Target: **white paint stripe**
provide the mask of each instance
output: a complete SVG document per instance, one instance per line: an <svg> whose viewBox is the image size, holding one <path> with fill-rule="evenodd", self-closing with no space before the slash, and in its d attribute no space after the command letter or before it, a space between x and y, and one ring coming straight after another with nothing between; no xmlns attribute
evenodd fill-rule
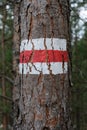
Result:
<svg viewBox="0 0 87 130"><path fill-rule="evenodd" d="M40 74L41 71L43 74L50 74L50 72L48 68L49 68L49 64L48 66L47 63L32 63L34 64L28 63L29 64L25 63L20 63L19 66L19 73L21 74ZM52 72L52 74L57 75L55 74L60 74L68 72L67 71L67 64L69 63L65 62L64 61L64 66L63 68L63 63L61 62L55 62L57 63L51 62L50 65L50 69ZM23 73L22 72L23 70Z"/></svg>
<svg viewBox="0 0 87 130"><path fill-rule="evenodd" d="M25 50L33 50L31 49L38 50L45 50L43 49L52 50L65 50L63 51L67 50L66 45L66 39L52 38L47 38L45 39L46 41L44 44L44 38L39 38L37 39L33 39L28 41L27 39L26 39L21 42L20 51L21 52Z"/></svg>

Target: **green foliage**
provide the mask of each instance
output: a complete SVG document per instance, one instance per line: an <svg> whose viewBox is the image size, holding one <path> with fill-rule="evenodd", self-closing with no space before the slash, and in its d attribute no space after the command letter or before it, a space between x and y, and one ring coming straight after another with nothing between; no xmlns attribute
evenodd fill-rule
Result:
<svg viewBox="0 0 87 130"><path fill-rule="evenodd" d="M5 78L6 77L8 77L12 79L13 76L12 71L12 47L13 41L12 43L13 38L12 40L13 34L13 13L12 6L10 3L8 6L8 2L10 1L5 0L1 0L0 3L0 95L3 95L2 82L2 77L4 76L4 80L5 92L6 90L5 95L6 97L11 98L12 96L12 83L8 82L10 81ZM7 114L5 115L10 115L10 114L12 110L12 105L10 101L6 99L5 99L2 97L0 97L0 125L3 121L2 122L3 118L3 113ZM2 49L2 43L4 40L4 46ZM4 63L4 75L3 73L3 61ZM3 60L2 56L4 53L4 60ZM9 123L10 125L10 122Z"/></svg>
<svg viewBox="0 0 87 130"><path fill-rule="evenodd" d="M87 107L87 72L86 74L87 68L87 43L86 38L85 40L83 35L83 38L75 42L77 43L73 46L73 54L72 52L73 57L73 61L72 65L73 71L72 71L73 87L72 91L73 93L73 100L72 104L73 108L73 114L74 112L73 117L74 122L77 126L76 122L77 123L76 119L77 121L79 117L76 116L77 112L78 109L79 113L79 116L83 118L80 118L79 121L80 119L79 126L81 130L86 130L85 126L87 125L87 115L86 111Z"/></svg>
<svg viewBox="0 0 87 130"><path fill-rule="evenodd" d="M83 21L80 17L80 15L79 13L81 9L81 7L84 7L87 2L86 0L71 0L71 10L72 8L71 15L71 19L72 35L72 45L73 43L72 50L72 80L73 84L72 93L72 115L73 123L75 130L87 130L87 111L86 113L87 105L87 72L86 74L87 68L87 22ZM81 36L81 33L82 29L84 34L85 35ZM80 20L83 24L79 23Z"/></svg>

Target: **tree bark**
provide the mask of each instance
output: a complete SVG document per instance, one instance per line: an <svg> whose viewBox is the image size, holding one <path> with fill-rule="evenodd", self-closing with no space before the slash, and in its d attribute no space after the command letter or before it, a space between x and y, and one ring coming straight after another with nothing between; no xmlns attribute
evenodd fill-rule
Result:
<svg viewBox="0 0 87 130"><path fill-rule="evenodd" d="M48 43L46 43L48 37L48 41L52 41L51 45L52 49L53 52L54 50L54 46L53 48L54 41L55 39L59 39L59 41L63 40L67 41L67 48L69 49L70 44L69 29L69 1L61 0L57 1L57 0L27 0L22 0L20 1L15 3L14 16L14 53L13 66L15 74L15 80L13 92L14 110L14 130L72 130L70 116L70 108L69 104L70 100L70 76L69 71L70 67L69 62L70 62L68 58L68 69L66 72L59 73L55 72L52 71L50 62L48 62L49 57L50 57L47 51L47 47ZM37 70L37 67L33 63L37 58L34 59L34 56L37 51L37 49L35 53L35 46L36 44L32 42L38 40L43 40L44 42L44 46L46 54L46 65L48 66L47 71L39 70ZM21 59L21 57L19 53L21 49L22 43L23 40L27 41L31 41L32 47L32 51L30 57L28 57L29 63L31 63L31 66L29 66L30 71L27 74L25 70L27 68L22 68L21 73L18 65ZM62 57L62 70L63 72L65 63ZM33 73L33 68L34 68L36 73ZM23 53L22 59L23 61L23 57L25 58ZM40 57L39 55L36 57ZM36 43L39 44L39 42ZM28 43L23 43L26 44ZM59 44L61 43L56 43ZM59 71L60 72L60 68Z"/></svg>

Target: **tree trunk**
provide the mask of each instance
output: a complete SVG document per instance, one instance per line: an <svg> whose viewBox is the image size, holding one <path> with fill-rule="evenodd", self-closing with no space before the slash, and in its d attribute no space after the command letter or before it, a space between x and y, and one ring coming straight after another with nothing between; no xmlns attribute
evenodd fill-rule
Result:
<svg viewBox="0 0 87 130"><path fill-rule="evenodd" d="M14 16L14 60L13 60L15 76L15 82L13 91L14 111L14 130L71 130L70 109L69 103L70 101L70 85L69 83L70 75L68 71L70 69L69 64L69 57L68 53L67 48L69 48L69 10L69 1L61 0L60 1L54 0L23 0L15 3Z"/></svg>
<svg viewBox="0 0 87 130"><path fill-rule="evenodd" d="M2 96L4 96L2 97L6 96L6 92L5 81L5 77L4 79L5 73L5 50L4 52L5 48L5 41L4 43L5 37L5 28L6 14L6 9L4 9L3 12L3 19L2 32L2 42L1 46L2 56ZM6 130L7 126L7 116L6 112L3 112L3 130ZM6 100L3 98L3 108L7 107L6 106Z"/></svg>

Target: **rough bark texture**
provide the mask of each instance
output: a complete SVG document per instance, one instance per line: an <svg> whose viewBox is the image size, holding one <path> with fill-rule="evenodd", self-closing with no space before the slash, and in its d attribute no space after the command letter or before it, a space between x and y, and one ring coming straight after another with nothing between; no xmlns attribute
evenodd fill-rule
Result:
<svg viewBox="0 0 87 130"><path fill-rule="evenodd" d="M19 53L19 49L21 41L22 40L26 39L45 38L62 38L67 39L67 49L69 45L69 1L67 0L22 0L19 2L15 3L14 16L15 16L14 21L14 60L13 60L15 75L15 82L13 91L14 111L14 130L72 130L71 125L69 103L70 92L69 77L69 73L65 74L52 75L51 73L48 75L42 75L44 74L36 75L22 75L18 74Z"/></svg>

